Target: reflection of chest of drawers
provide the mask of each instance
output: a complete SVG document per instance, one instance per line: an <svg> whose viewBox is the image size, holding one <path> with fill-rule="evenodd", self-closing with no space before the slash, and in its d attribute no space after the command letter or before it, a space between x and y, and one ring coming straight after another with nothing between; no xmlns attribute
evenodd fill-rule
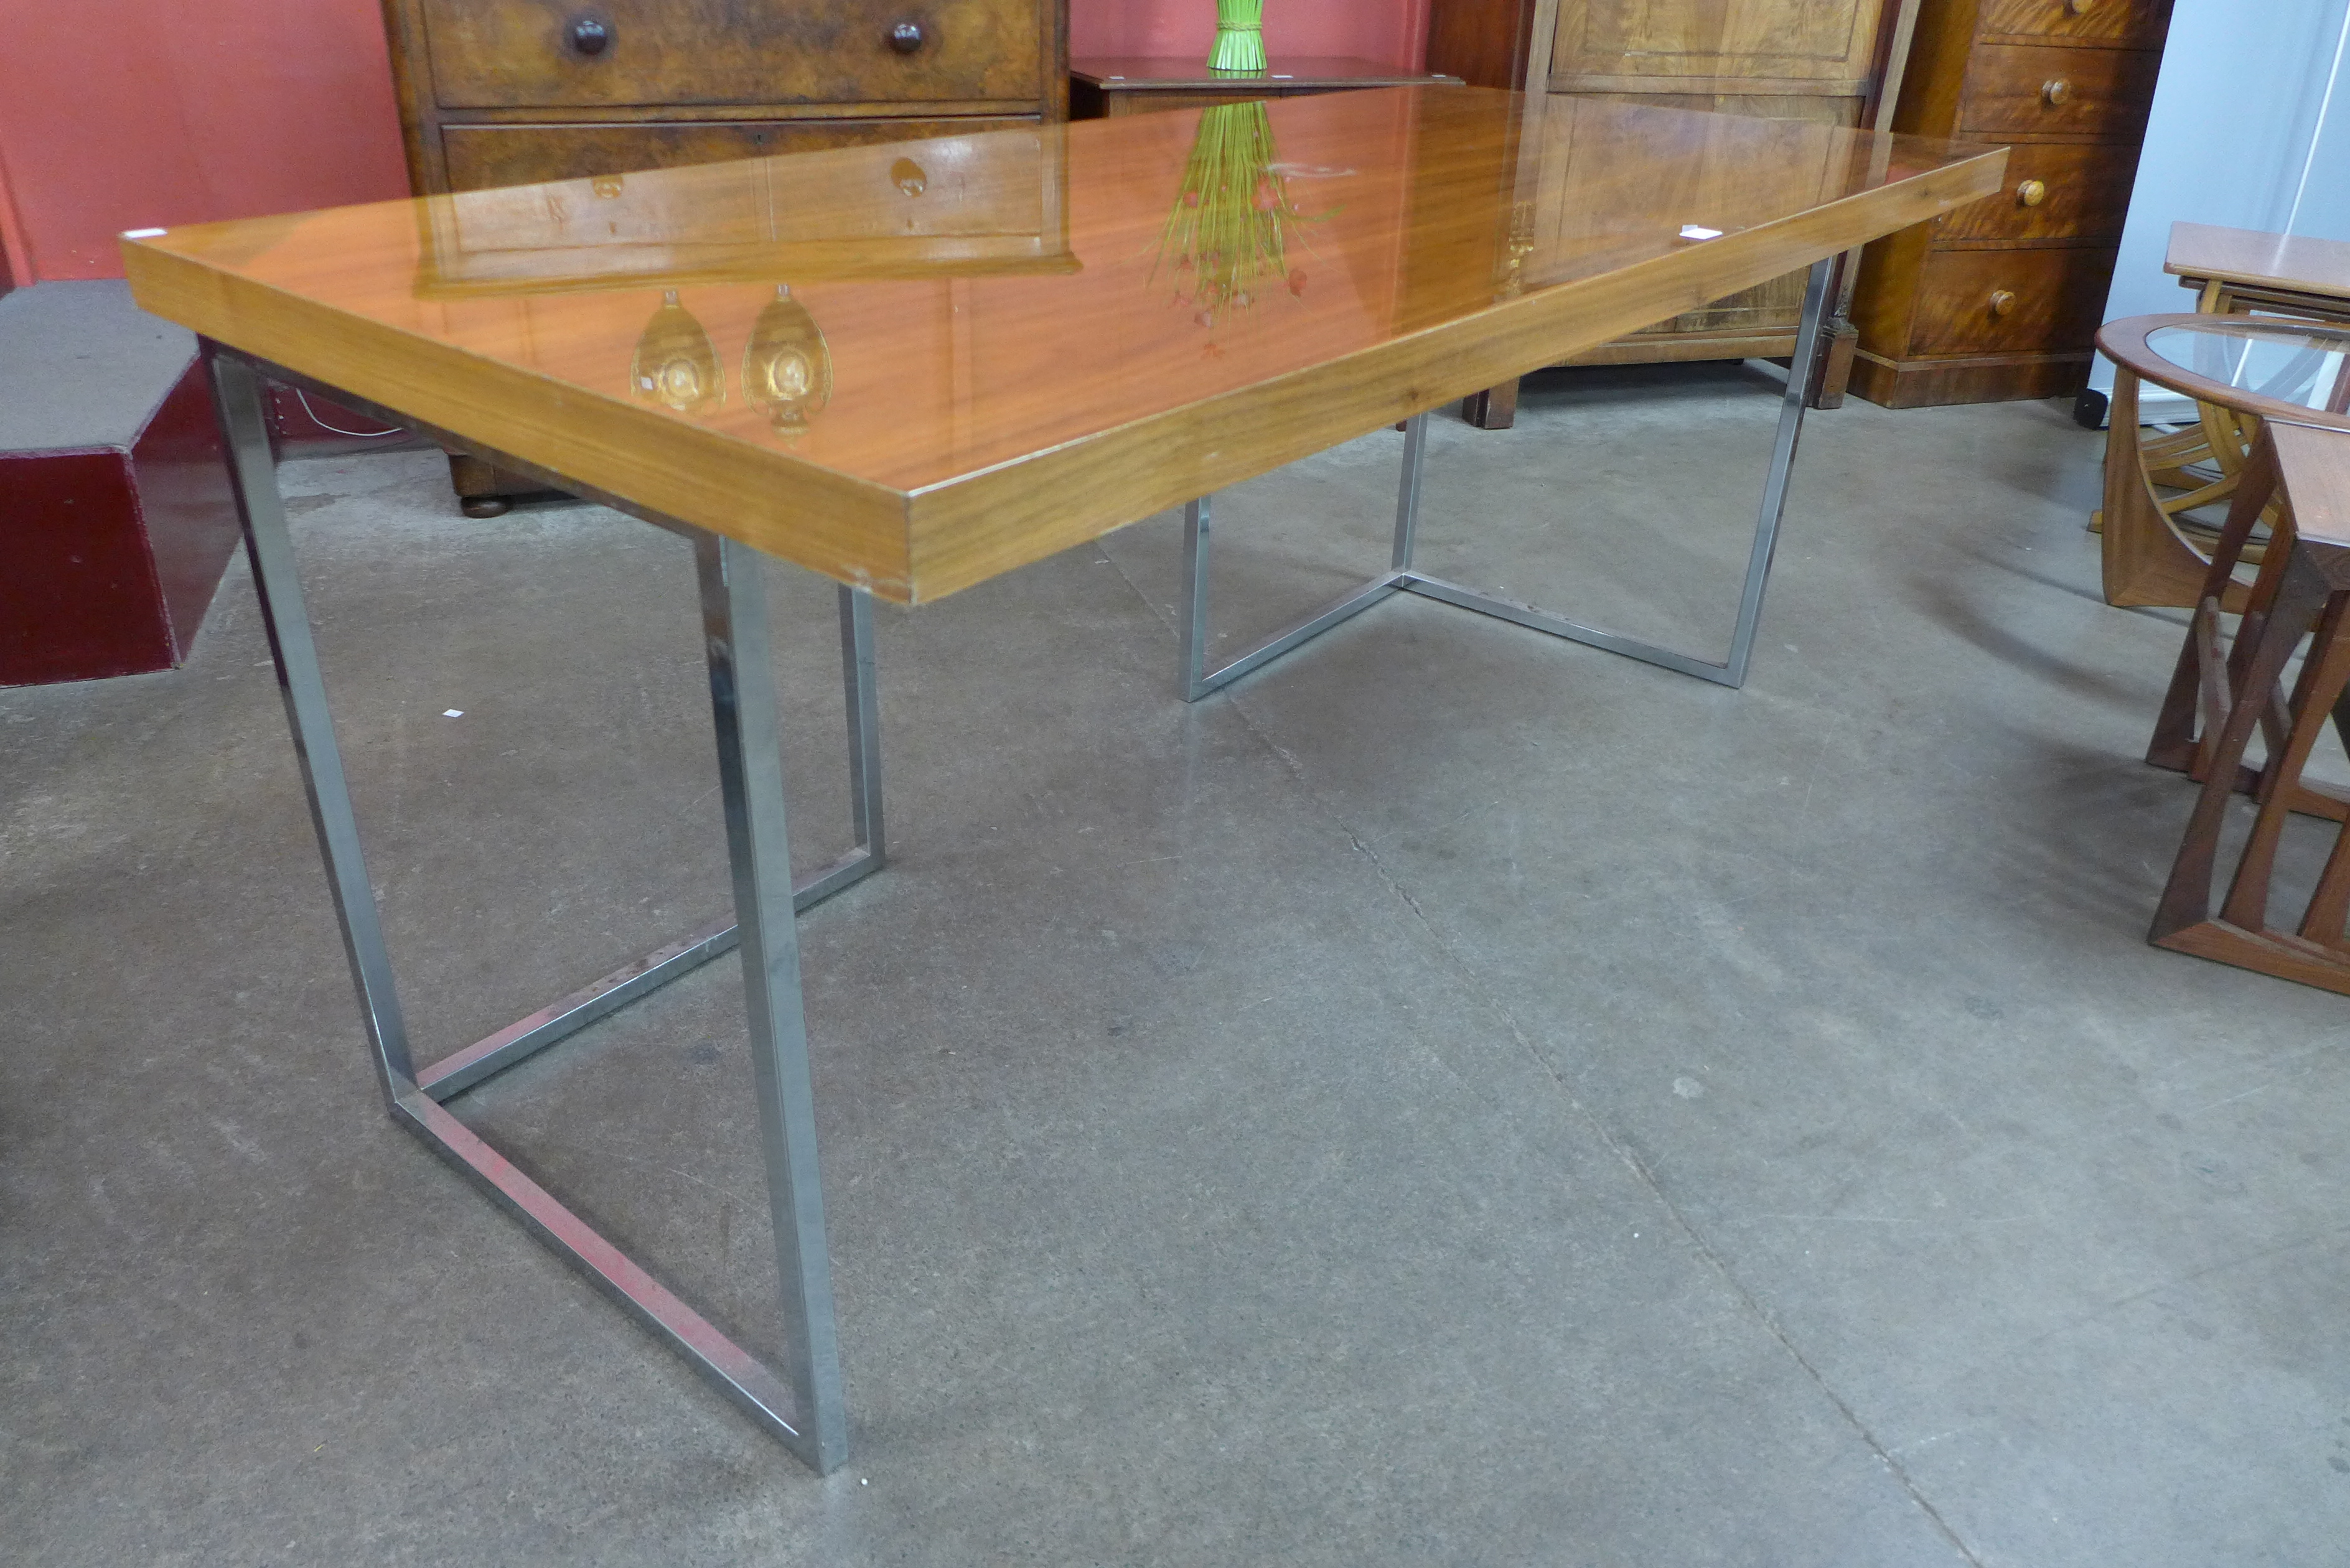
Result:
<svg viewBox="0 0 2350 1568"><path fill-rule="evenodd" d="M2169 17L2170 0L1925 0L1894 123L1898 130L2012 147L2004 193L1869 246L1853 313L1861 336L1851 389L1881 405L1903 407L2064 395L2084 384L2112 273Z"/></svg>
<svg viewBox="0 0 2350 1568"><path fill-rule="evenodd" d="M382 0L411 184L420 196L606 175L827 148L959 134L1066 119L1068 89L1065 0ZM470 515L494 516L531 485L470 457L452 454L452 482Z"/></svg>
<svg viewBox="0 0 2350 1568"><path fill-rule="evenodd" d="M384 0L413 188L432 193L1003 127L1066 118L1066 49L1058 0Z"/></svg>
<svg viewBox="0 0 2350 1568"><path fill-rule="evenodd" d="M1606 95L1610 100L1846 127L1876 124L1891 61L1917 0L1431 0L1428 67L1477 84L1557 95ZM1807 275L1799 271L1692 310L1576 357L1573 363L1594 364L1787 356L1794 350ZM1825 407L1840 400L1851 331L1839 320L1831 323L1831 352L1817 392ZM1470 418L1489 429L1509 424L1516 396L1513 383L1471 400Z"/></svg>

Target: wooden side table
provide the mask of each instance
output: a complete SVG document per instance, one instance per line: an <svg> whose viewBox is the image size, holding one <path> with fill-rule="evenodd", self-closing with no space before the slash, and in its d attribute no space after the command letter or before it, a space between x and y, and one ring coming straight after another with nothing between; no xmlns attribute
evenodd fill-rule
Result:
<svg viewBox="0 0 2350 1568"><path fill-rule="evenodd" d="M2125 318L2101 328L2096 343L2116 365L2102 515L2103 583L2106 602L2119 606L2192 606L2199 603L2211 558L2206 546L2179 524L2184 514L2233 495L2260 421L2273 419L2350 431L2350 327L2230 315L2183 314ZM2141 380L2195 399L2200 418L2192 431L2148 441L2137 422ZM2230 584L2224 592L2222 608L2237 613L2245 602L2242 584ZM2190 462L2214 462L2220 474L2208 482L2184 472Z"/></svg>
<svg viewBox="0 0 2350 1568"><path fill-rule="evenodd" d="M2164 269L2197 295L2198 315L2278 315L2350 323L2350 243L2181 222L2172 225ZM2084 391L2075 417L2091 428L2109 421L2116 433L2112 444L2135 448L2148 486L2178 493L2157 505L2169 514L2220 503L2231 494L2253 431L2226 407L2199 403L2196 425L2152 441L2140 434L2136 400L2125 410L2093 391ZM2092 515L2092 531L2120 527L2121 536L2107 545L2107 599L2111 603L2187 605L2200 558L2184 561L2145 507L2128 504L2117 514L2108 508ZM2179 569L2150 576L2126 565L2166 561ZM2116 597L2150 592L2168 596L2157 598ZM2193 529L2207 543L2210 531Z"/></svg>
<svg viewBox="0 0 2350 1568"><path fill-rule="evenodd" d="M1069 103L1071 119L1095 119L1264 99L1296 97L1373 88L1461 84L1461 78L1434 73L1405 71L1363 59L1342 57L1286 57L1272 59L1263 72L1217 73L1194 59L1103 57L1075 59L1071 62Z"/></svg>
<svg viewBox="0 0 2350 1568"><path fill-rule="evenodd" d="M2173 223L2164 270L2198 293L2197 311L2208 314L2269 313L2304 316L2319 319L2350 320L2350 243L2193 223Z"/></svg>
<svg viewBox="0 0 2350 1568"><path fill-rule="evenodd" d="M2269 913L2274 868L2286 816L2294 812L2343 821L2350 800L2303 780L2301 773L2329 718L2342 729L2344 691L2350 686L2350 433L2276 421L2266 423L2251 450L2147 754L2149 763L2189 772L2203 784L2148 938L2154 944L2338 992L2350 992L2350 832L2340 832L2294 929L2273 926ZM2220 597L2257 517L2274 516L2272 542L2233 644L2223 659L2220 648ZM2218 912L2212 913L2213 878L2232 793L2253 794L2260 807ZM2305 634L2314 635L2289 700L2281 686L2288 662ZM2268 756L2258 770L2241 762L2255 729L2262 731Z"/></svg>

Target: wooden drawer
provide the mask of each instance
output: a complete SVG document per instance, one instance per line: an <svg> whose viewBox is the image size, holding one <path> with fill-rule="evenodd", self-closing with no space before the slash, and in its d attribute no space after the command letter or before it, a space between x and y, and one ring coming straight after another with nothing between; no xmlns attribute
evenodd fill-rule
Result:
<svg viewBox="0 0 2350 1568"><path fill-rule="evenodd" d="M1037 0L422 0L433 93L443 109L1041 99L1045 26ZM892 30L903 23L920 29L920 43L908 54L892 48ZM587 53L575 39L575 27L591 20L604 29L600 45Z"/></svg>
<svg viewBox="0 0 2350 1568"><path fill-rule="evenodd" d="M2088 139L2137 137L2143 129L2160 62L2159 52L2033 45L1980 44L1973 50L1960 114L1960 137L2036 136Z"/></svg>
<svg viewBox="0 0 2350 1568"><path fill-rule="evenodd" d="M444 125L442 138L450 190L464 191L711 162L794 151L941 136L956 136L1037 123L1034 115L952 118L536 125Z"/></svg>
<svg viewBox="0 0 2350 1568"><path fill-rule="evenodd" d="M2117 239L2122 233L2138 156L2135 144L2085 143L2025 143L2011 148L2005 188L2001 193L1956 211L1940 220L1935 234L1937 241L2022 241ZM2035 185L2041 200L2029 205L2022 197Z"/></svg>
<svg viewBox="0 0 2350 1568"><path fill-rule="evenodd" d="M2048 37L2134 48L2158 48L2164 41L2171 9L2170 0L1984 0L1979 24L1981 37Z"/></svg>
<svg viewBox="0 0 2350 1568"><path fill-rule="evenodd" d="M1971 355L2060 352L2089 348L2102 314L2113 269L2114 251L2104 248L1949 251L1930 254L1923 268L1912 318L1909 350L1912 355ZM1995 307L1996 295L2012 296L2003 311Z"/></svg>

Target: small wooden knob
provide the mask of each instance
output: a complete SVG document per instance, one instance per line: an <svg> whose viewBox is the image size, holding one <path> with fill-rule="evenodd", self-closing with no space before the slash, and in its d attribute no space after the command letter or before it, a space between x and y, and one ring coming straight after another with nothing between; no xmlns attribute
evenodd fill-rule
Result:
<svg viewBox="0 0 2350 1568"><path fill-rule="evenodd" d="M591 16L576 20L570 30L569 38L573 47L581 55L593 56L601 54L610 41L610 30L605 22Z"/></svg>
<svg viewBox="0 0 2350 1568"><path fill-rule="evenodd" d="M905 21L895 25L891 30L889 40L891 48L899 53L910 55L920 47L924 40L922 29L917 23Z"/></svg>
<svg viewBox="0 0 2350 1568"><path fill-rule="evenodd" d="M2074 16L2082 16L2090 12L2095 5L2095 0L2065 0L2064 9L2067 14Z"/></svg>
<svg viewBox="0 0 2350 1568"><path fill-rule="evenodd" d="M1989 306L1991 314L1994 317L2006 316L2013 306L2016 298L2012 291L2005 289L1995 289L1990 296Z"/></svg>
<svg viewBox="0 0 2350 1568"><path fill-rule="evenodd" d="M2016 194L2020 205L2028 208L2033 208L2042 204L2046 198L2047 191L2044 182L2037 179L2023 181L2018 187Z"/></svg>
<svg viewBox="0 0 2350 1568"><path fill-rule="evenodd" d="M2051 107L2060 106L2068 101L2072 95L2072 86L2066 78L2060 78L2051 79L2043 86L2042 96L2044 102Z"/></svg>

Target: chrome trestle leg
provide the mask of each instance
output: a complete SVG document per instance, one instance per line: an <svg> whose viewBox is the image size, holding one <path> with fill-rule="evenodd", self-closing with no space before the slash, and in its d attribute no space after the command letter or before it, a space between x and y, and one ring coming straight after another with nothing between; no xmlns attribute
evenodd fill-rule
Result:
<svg viewBox="0 0 2350 1568"><path fill-rule="evenodd" d="M1742 686L1748 671L1811 383L1824 343L1824 327L1834 262L1832 257L1812 266L1727 659L1720 663L1575 621L1536 607L1500 597L1416 571L1411 565L1421 470L1425 414L1411 421L1408 431L1391 573L1347 594L1212 672L1201 671L1206 634L1207 501L1203 498L1187 509L1187 559L1191 578L1184 621L1180 691L1192 701L1258 668L1397 591L1413 593L1731 688Z"/></svg>
<svg viewBox="0 0 2350 1568"><path fill-rule="evenodd" d="M847 1431L817 1162L814 1100L803 1007L776 701L758 555L750 545L707 535L696 543L709 671L762 1137L786 1333L785 1376L793 1396L795 1451L820 1473L828 1473L847 1457Z"/></svg>
<svg viewBox="0 0 2350 1568"><path fill-rule="evenodd" d="M756 553L745 546L682 527L696 549L737 919L707 927L419 1073L413 1067L293 556L264 418L260 375L251 363L204 345L260 605L380 1082L394 1117L712 1382L820 1474L846 1459L846 1422L826 1244L794 914L883 864L883 836L870 598L843 587L839 607L857 849L795 889L790 879L776 702ZM785 1317L785 1368L780 1376L728 1338L451 1114L439 1102L740 943L761 1127Z"/></svg>
<svg viewBox="0 0 2350 1568"><path fill-rule="evenodd" d="M1186 701L1196 701L1402 589L1417 517L1426 413L1407 421L1403 474L1400 485L1394 554L1396 569L1337 597L1302 620L1256 644L1212 671L1204 670L1207 623L1211 497L1201 497L1189 504L1185 510L1188 582L1180 628L1182 641L1178 691Z"/></svg>
<svg viewBox="0 0 2350 1568"><path fill-rule="evenodd" d="M257 597L345 947L380 1085L389 1101L415 1089L403 1021L328 709L311 628L292 555L289 533L268 435L258 374L242 360L208 353L208 364Z"/></svg>

